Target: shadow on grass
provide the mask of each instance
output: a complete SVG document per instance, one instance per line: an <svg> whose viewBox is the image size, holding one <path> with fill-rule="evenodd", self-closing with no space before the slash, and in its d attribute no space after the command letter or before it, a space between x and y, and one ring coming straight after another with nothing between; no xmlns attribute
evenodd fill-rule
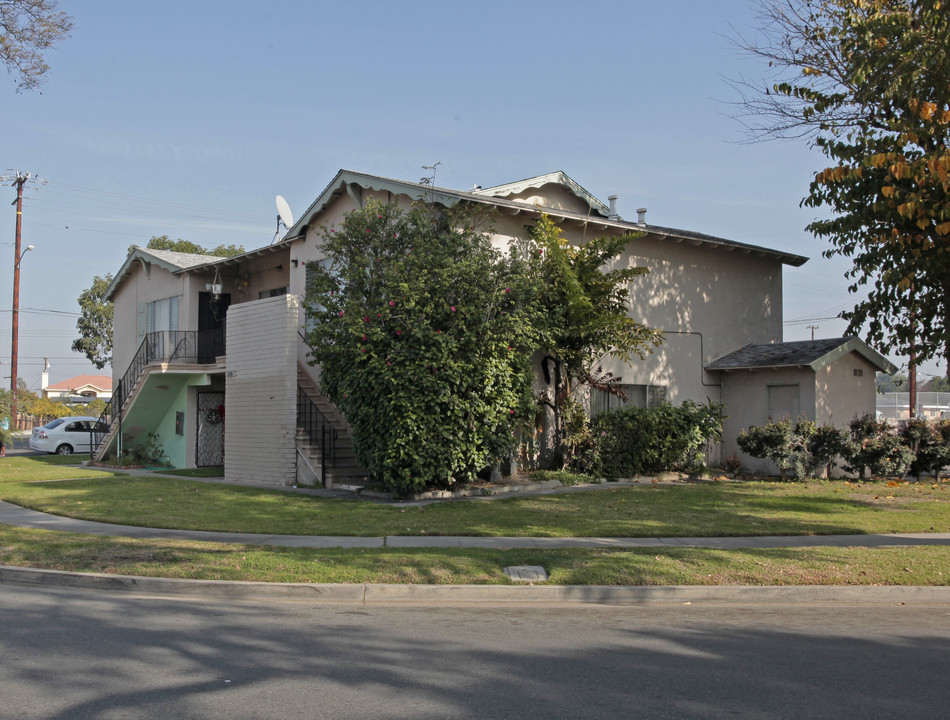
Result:
<svg viewBox="0 0 950 720"><path fill-rule="evenodd" d="M443 501L420 507L315 496L166 477L103 478L43 484L0 484L0 498L38 510L76 518L147 527L278 534L375 536L398 535L573 537L688 537L837 534L950 531L950 503L933 501L937 491L891 501L868 501L867 493L856 496L829 484L706 484L617 487L603 486L580 492L491 499Z"/></svg>

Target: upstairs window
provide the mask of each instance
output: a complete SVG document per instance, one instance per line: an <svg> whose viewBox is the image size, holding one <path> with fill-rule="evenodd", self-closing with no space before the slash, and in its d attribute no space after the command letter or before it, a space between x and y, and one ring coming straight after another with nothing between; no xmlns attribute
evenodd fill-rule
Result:
<svg viewBox="0 0 950 720"><path fill-rule="evenodd" d="M162 331L176 331L178 327L179 297L175 296L151 302L146 304L146 333Z"/></svg>

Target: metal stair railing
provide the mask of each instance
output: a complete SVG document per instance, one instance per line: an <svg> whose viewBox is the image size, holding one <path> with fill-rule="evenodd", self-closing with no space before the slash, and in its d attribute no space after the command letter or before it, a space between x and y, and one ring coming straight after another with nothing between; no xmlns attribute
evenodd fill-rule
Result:
<svg viewBox="0 0 950 720"><path fill-rule="evenodd" d="M147 366L155 362L190 361L201 363L211 360L224 349L224 329L218 329L209 331L159 331L146 334L124 375L113 390L113 394L100 417L99 422L111 427L114 422L118 422L117 434L121 437L122 412L132 390ZM90 455L94 457L107 433L97 433L95 445L90 444ZM208 357L202 356L210 352L215 354Z"/></svg>
<svg viewBox="0 0 950 720"><path fill-rule="evenodd" d="M298 383L297 402L297 426L305 431L310 444L318 447L320 451L321 477L321 482L325 484L327 467L335 467L336 457L336 442L338 438L338 432L304 389Z"/></svg>

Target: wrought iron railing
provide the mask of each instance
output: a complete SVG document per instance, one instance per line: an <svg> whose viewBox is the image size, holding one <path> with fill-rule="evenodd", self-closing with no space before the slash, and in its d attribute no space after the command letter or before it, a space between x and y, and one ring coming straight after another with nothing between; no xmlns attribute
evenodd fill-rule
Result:
<svg viewBox="0 0 950 720"><path fill-rule="evenodd" d="M302 387L298 385L297 402L297 426L305 431L311 445L318 447L320 452L321 476L321 482L326 483L326 472L328 467L334 467L336 459L336 443L338 436L338 432Z"/></svg>
<svg viewBox="0 0 950 720"><path fill-rule="evenodd" d="M99 421L111 427L114 422L118 423L117 433L121 438L122 411L132 390L147 366L155 363L190 362L201 364L213 363L218 356L225 354L225 331L223 327L215 330L201 331L161 331L149 333L145 336L124 375L114 388L111 400L107 403ZM90 449L90 454L94 457L105 436L97 434L97 439Z"/></svg>

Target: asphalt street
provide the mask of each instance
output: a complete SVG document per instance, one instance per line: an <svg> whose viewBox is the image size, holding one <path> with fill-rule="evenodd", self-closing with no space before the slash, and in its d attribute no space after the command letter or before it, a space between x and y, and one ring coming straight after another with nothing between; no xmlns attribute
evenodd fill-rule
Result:
<svg viewBox="0 0 950 720"><path fill-rule="evenodd" d="M287 601L254 602L168 599L134 595L0 586L0 718L32 719L205 718L473 718L842 718L924 720L947 717L946 677L950 667L950 610L947 606L901 605L861 608L806 604L680 604L655 607L511 607L492 605L356 608Z"/></svg>

